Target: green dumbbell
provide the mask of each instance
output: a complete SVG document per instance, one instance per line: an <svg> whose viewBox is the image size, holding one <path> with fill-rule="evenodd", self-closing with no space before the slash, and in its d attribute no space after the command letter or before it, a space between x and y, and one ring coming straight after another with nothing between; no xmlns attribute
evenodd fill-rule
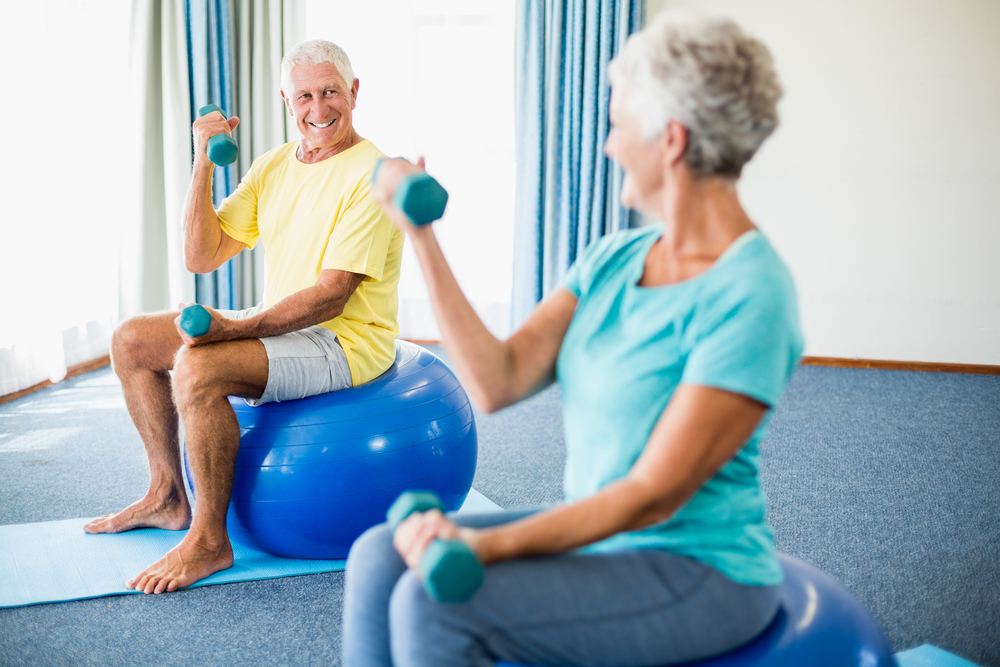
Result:
<svg viewBox="0 0 1000 667"><path fill-rule="evenodd" d="M235 162L238 156L238 146L234 138L229 134L220 134L212 137L208 140L206 152L211 161L219 166L226 166ZM209 104L200 108L198 112L199 118L215 111L221 112L225 119L225 113L216 105Z"/></svg>
<svg viewBox="0 0 1000 667"><path fill-rule="evenodd" d="M448 200L448 193L435 179L425 172L408 174L400 180L393 198L393 204L400 209L418 226L427 224L442 217ZM373 174L373 181L376 177L383 161L380 160Z"/></svg>
<svg viewBox="0 0 1000 667"><path fill-rule="evenodd" d="M436 601L450 603L459 603L467 601L481 585L484 574L483 568L470 548L460 540L445 540L437 539L430 544L420 559L418 570L426 592ZM407 491L400 495L387 512L387 521L394 532L402 521L414 512L423 512L435 509L444 512L443 504L437 495L428 491Z"/></svg>
<svg viewBox="0 0 1000 667"><path fill-rule="evenodd" d="M205 334L209 331L212 319L210 313L202 306L198 304L193 304L186 307L181 311L180 318L180 326L183 331L193 338L201 336Z"/></svg>

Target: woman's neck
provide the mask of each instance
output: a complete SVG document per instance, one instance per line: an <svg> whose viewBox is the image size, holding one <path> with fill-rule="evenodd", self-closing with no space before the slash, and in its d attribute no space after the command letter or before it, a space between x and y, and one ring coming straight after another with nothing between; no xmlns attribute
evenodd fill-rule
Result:
<svg viewBox="0 0 1000 667"><path fill-rule="evenodd" d="M734 181L720 178L694 179L682 176L666 188L660 199L659 214L665 226L664 233L650 251L640 284L646 286L670 284L689 279L708 269L740 235L755 228L739 201Z"/></svg>

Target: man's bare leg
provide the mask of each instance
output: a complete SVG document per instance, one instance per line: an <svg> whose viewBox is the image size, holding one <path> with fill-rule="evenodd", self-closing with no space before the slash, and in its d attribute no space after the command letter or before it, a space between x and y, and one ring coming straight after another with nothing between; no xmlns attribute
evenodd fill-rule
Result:
<svg viewBox="0 0 1000 667"><path fill-rule="evenodd" d="M85 525L84 530L89 533L117 533L141 527L154 527L175 530L187 528L191 520L191 510L184 487L179 449L178 428L178 415L172 395L171 379L168 371L173 368L175 355L183 344L174 324L177 312L138 316L124 323L115 331L111 346L112 366L120 378L127 407L145 446L150 468L150 486L144 497L118 513L104 516Z"/></svg>
<svg viewBox="0 0 1000 667"><path fill-rule="evenodd" d="M237 419L227 397L231 395L260 397L267 383L268 363L264 346L259 340L249 339L181 349L177 355L174 377L174 400L185 426L188 465L194 488L197 506L189 531L180 544L125 585L147 593L161 593L185 587L233 564L233 554L226 527L226 516L231 494L235 462L239 447L240 431Z"/></svg>

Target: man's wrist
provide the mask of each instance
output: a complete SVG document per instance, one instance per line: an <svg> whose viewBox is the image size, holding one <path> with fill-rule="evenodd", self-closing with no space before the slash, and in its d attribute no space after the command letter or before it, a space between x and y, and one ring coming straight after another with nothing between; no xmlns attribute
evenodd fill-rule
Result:
<svg viewBox="0 0 1000 667"><path fill-rule="evenodd" d="M215 164L205 155L201 155L197 157L196 156L193 167L193 174L194 178L205 177L210 177L214 171Z"/></svg>
<svg viewBox="0 0 1000 667"><path fill-rule="evenodd" d="M250 319L232 319L220 315L217 319L220 326L217 336L217 342L237 340L253 337L248 335L248 329L247 325Z"/></svg>
<svg viewBox="0 0 1000 667"><path fill-rule="evenodd" d="M264 323L260 313L252 317L238 320L231 320L234 339L242 339L261 338L276 334L266 332Z"/></svg>

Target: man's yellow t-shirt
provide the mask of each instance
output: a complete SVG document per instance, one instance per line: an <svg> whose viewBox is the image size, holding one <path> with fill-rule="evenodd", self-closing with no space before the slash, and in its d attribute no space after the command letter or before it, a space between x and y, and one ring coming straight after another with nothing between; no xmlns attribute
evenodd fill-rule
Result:
<svg viewBox="0 0 1000 667"><path fill-rule="evenodd" d="M320 324L335 332L346 354L355 386L376 378L394 362L398 307L397 283L399 279L403 237L370 195L372 174L378 159L385 157L370 141L364 140L349 149L317 164L304 164L295 157L299 142L292 142L272 150L255 160L235 192L223 201L217 212L224 233L251 248L261 239L266 247L264 305L266 309L288 296L316 284L322 270L335 269L366 275L338 317Z"/></svg>

